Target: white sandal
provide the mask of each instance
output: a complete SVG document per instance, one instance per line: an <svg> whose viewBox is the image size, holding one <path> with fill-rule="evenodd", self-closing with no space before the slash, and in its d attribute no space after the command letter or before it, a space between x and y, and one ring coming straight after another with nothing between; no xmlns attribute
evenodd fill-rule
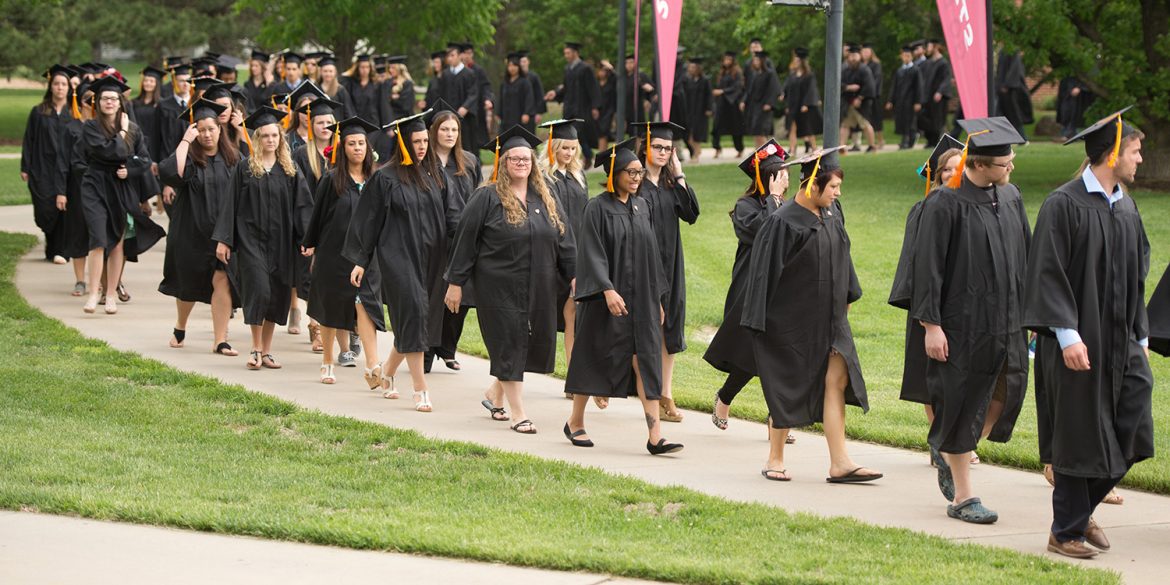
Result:
<svg viewBox="0 0 1170 585"><path fill-rule="evenodd" d="M366 368L364 372L364 378L370 390L378 389L382 383L382 375L381 377L382 369L381 364L377 364L372 368Z"/></svg>
<svg viewBox="0 0 1170 585"><path fill-rule="evenodd" d="M387 376L381 373L381 385L383 389L382 397L386 399L398 399L400 396L399 392L396 390L394 376Z"/></svg>
<svg viewBox="0 0 1170 585"><path fill-rule="evenodd" d="M413 397L415 404L415 410L419 412L424 412L428 413L433 411L433 406L430 401L428 391L413 391Z"/></svg>
<svg viewBox="0 0 1170 585"><path fill-rule="evenodd" d="M334 374L334 364L323 364L320 368L321 374L321 383L329 385L336 383L336 378Z"/></svg>

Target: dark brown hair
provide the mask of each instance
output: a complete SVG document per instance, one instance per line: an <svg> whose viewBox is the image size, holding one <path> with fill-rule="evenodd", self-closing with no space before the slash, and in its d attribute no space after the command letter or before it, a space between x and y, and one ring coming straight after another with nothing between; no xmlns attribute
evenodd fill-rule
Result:
<svg viewBox="0 0 1170 585"><path fill-rule="evenodd" d="M437 157L433 151L433 145L429 145L426 155L420 160L415 159L413 149L410 154L414 164L404 166L401 149L395 149L393 153L389 164L397 168L398 177L406 184L419 188L424 189L434 186L441 188L445 185L443 173L436 163ZM412 149L413 135L418 132L412 132L409 137L404 137L403 146L407 149ZM453 149L452 154L459 155Z"/></svg>
<svg viewBox="0 0 1170 585"><path fill-rule="evenodd" d="M55 77L65 77L68 90L63 110L70 111L70 101L74 91L69 77L64 74L59 72L51 76L41 103L38 105L38 112L44 115L49 115L56 112L53 108L52 87L52 82Z"/></svg>
<svg viewBox="0 0 1170 585"><path fill-rule="evenodd" d="M432 149L437 143L437 132L442 123L449 119L454 119L457 123L459 127L459 132L455 143L448 157L455 157L456 163L456 171L455 176L465 176L467 173L465 159L463 155L462 141L463 129L462 122L456 113L449 110L445 110L435 115L430 125L429 132L429 137Z"/></svg>
<svg viewBox="0 0 1170 585"><path fill-rule="evenodd" d="M217 154L222 157L226 166L230 168L235 166L240 160L240 155L236 145L230 137L223 126L219 126L217 121L216 123L219 128L219 134ZM202 168L207 166L208 157L202 146L196 141L192 144L196 148L189 148L188 152L191 159L196 165Z"/></svg>
<svg viewBox="0 0 1170 585"><path fill-rule="evenodd" d="M348 168L349 164L348 155L345 148L345 138L340 138L335 148L339 149L333 171L332 181L335 193L340 198L348 188L349 172ZM366 153L361 165L361 171L364 181L368 181L374 171L373 149L371 144L367 138ZM336 128L334 132L339 132L341 128Z"/></svg>

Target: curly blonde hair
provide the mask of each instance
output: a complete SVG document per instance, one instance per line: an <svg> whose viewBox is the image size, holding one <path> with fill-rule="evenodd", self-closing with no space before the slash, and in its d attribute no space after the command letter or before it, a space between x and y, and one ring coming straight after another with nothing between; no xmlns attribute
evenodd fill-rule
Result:
<svg viewBox="0 0 1170 585"><path fill-rule="evenodd" d="M567 140L554 138L547 142L543 150L537 158L537 165L542 175L553 181L558 180L554 173L558 170L575 179L582 187L586 187L586 183L583 168L583 160L580 148L576 155L567 166L563 166L555 159L550 165L549 158L549 149L555 154Z"/></svg>
<svg viewBox="0 0 1170 585"><path fill-rule="evenodd" d="M513 193L511 186L511 178L505 166L498 174L496 184L496 192L505 211L505 219L510 225L517 226L522 225L527 218L527 212ZM549 189L548 184L540 175L529 175L529 184L530 190L535 189L548 212L549 219L562 236L565 232L565 227L559 215L555 198ZM527 150L535 157L535 152L531 149Z"/></svg>
<svg viewBox="0 0 1170 585"><path fill-rule="evenodd" d="M291 153L286 138L285 133L278 128L279 143L276 150L276 157L277 163L290 178L297 174L297 169L291 158ZM261 177L265 175L267 171L263 166L259 155L254 153L248 160L249 170L253 177ZM253 144L257 144L259 128L252 130L251 140Z"/></svg>

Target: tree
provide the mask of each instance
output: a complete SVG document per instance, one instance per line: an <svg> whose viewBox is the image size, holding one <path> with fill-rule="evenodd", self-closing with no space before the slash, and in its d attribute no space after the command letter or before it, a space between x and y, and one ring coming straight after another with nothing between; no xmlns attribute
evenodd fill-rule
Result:
<svg viewBox="0 0 1170 585"><path fill-rule="evenodd" d="M0 21L0 74L10 75L22 66L30 67L37 73L43 71L51 64L53 57L65 43L66 37L54 26L61 18L60 9L56 2L41 0L0 0L0 10L5 15Z"/></svg>

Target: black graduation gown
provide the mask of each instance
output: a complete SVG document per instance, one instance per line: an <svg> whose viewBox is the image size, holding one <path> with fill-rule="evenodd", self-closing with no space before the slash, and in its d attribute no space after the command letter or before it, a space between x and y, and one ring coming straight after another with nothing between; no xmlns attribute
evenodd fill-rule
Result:
<svg viewBox="0 0 1170 585"><path fill-rule="evenodd" d="M893 86L890 93L889 102L893 105L895 126L895 132L900 135L907 135L916 131L916 113L913 106L923 101L922 94L923 89L921 71L912 65L908 67L902 66L895 71Z"/></svg>
<svg viewBox="0 0 1170 585"><path fill-rule="evenodd" d="M1056 105L1056 121L1063 126L1070 125L1074 128L1082 128L1084 124L1084 113L1095 100L1095 96L1089 88L1082 81L1075 77L1066 77L1061 79L1059 86ZM1079 88L1080 93L1074 97L1071 93L1074 88Z"/></svg>
<svg viewBox="0 0 1170 585"><path fill-rule="evenodd" d="M741 325L754 331L752 343L756 366L774 428L795 428L823 421L824 383L831 350L836 350L845 361L849 378L845 391L846 403L868 411L867 393L848 318L848 306L859 299L862 293L851 259L850 246L839 204L822 210L823 219L798 204L787 204L770 216L760 228L753 246L745 290Z"/></svg>
<svg viewBox="0 0 1170 585"><path fill-rule="evenodd" d="M484 68L475 63L466 67L471 70L476 83L478 98L475 103L475 107L470 110L475 112L474 121L464 122L464 132L471 128L475 130L474 136L475 140L471 145L477 148L472 150L478 150L478 145L484 144L489 140L488 115L484 101L491 101L497 109L501 105L496 102L490 81ZM469 145L464 141L464 147Z"/></svg>
<svg viewBox="0 0 1170 585"><path fill-rule="evenodd" d="M312 272L313 285L307 297L307 314L323 326L346 331L357 331L356 297L378 331L386 331L380 294L381 286L380 273L376 263L367 270L359 287L355 287L349 282L353 266L342 257L346 236L359 200L362 187L347 177L347 188L341 195L337 194L333 184L333 171L328 171L320 180L316 193L313 214L308 224L302 244L306 248L315 248Z"/></svg>
<svg viewBox="0 0 1170 585"><path fill-rule="evenodd" d="M1115 203L1112 210L1102 195L1088 192L1079 177L1056 189L1041 206L1029 256L1023 324L1039 333L1036 352L1036 392L1041 462L1051 463L1056 472L1076 477L1113 478L1123 476L1131 465L1154 456L1154 434L1151 408L1153 381L1148 361L1138 341L1148 335L1144 293L1150 248L1137 207L1128 195ZM1075 373L1065 367L1059 344L1051 331L1052 327L1076 329L1087 347L1091 370Z"/></svg>
<svg viewBox="0 0 1170 585"><path fill-rule="evenodd" d="M868 98L865 104L866 109L865 114L876 133L882 131L884 124L884 102L881 98L883 94L883 87L884 83L882 66L880 62L876 61L871 61L863 65L869 68L873 82L873 89L872 93Z"/></svg>
<svg viewBox="0 0 1170 585"><path fill-rule="evenodd" d="M1148 346L1150 350L1163 356L1170 356L1170 267L1167 268L1152 294L1147 307L1148 329Z"/></svg>
<svg viewBox="0 0 1170 585"><path fill-rule="evenodd" d="M550 186L557 200L558 212L567 229L575 232L580 224L585 206L589 199L587 187L561 171L556 171ZM571 275L559 283L558 288L557 301L558 307L563 308L570 297L571 289L571 280L575 275ZM563 311L558 311L557 320L557 330L562 333L565 329L565 321Z"/></svg>
<svg viewBox="0 0 1170 585"><path fill-rule="evenodd" d="M313 174L310 162L310 155L309 148L312 148L307 144L302 144L292 151L292 160L304 177L310 193L314 195L314 200L316 199L317 187L322 180L329 169L328 159L319 160L320 177Z"/></svg>
<svg viewBox="0 0 1170 585"><path fill-rule="evenodd" d="M30 111L23 138L20 171L29 174L27 185L32 199L35 223L46 235L54 233L64 214L56 208L56 196L65 194L64 176L59 172L60 159L70 156L61 146L62 125L72 118L68 107L63 107L60 112L41 113L39 104Z"/></svg>
<svg viewBox="0 0 1170 585"><path fill-rule="evenodd" d="M585 207L579 228L575 234L577 247L576 276L576 336L565 385L566 393L623 398L638 395L631 358L636 355L644 390L648 399L655 400L661 398L662 384L660 307L667 291L647 202L638 195L631 195L624 204L611 193L604 193L589 200ZM604 295L605 290L614 290L624 299L629 315L615 318L609 311Z"/></svg>
<svg viewBox="0 0 1170 585"><path fill-rule="evenodd" d="M244 92L247 107L249 112L254 112L259 108L266 105L270 105L271 89L267 83L262 81L258 86L250 79L242 85Z"/></svg>
<svg viewBox="0 0 1170 585"><path fill-rule="evenodd" d="M916 239L923 200L918 200L911 208L907 217L903 242L888 302L891 305L907 311L903 371L900 395L899 399L924 404L930 404L930 397L926 382L927 356L925 352L925 330L918 321L908 316L913 294L912 281L914 266L914 252L917 248Z"/></svg>
<svg viewBox="0 0 1170 585"><path fill-rule="evenodd" d="M244 322L249 325L261 325L265 320L282 326L287 323L291 290L294 283L294 260L312 208L312 201L303 176L296 170L290 177L278 162L263 176L254 178L247 161L241 161L233 171L230 186L221 205L212 238L232 249L228 274L242 301Z"/></svg>
<svg viewBox="0 0 1170 585"><path fill-rule="evenodd" d="M486 137L480 142L475 141L477 123L476 118L478 110L477 105L481 100L476 77L473 71L465 67L457 74L452 72L449 68L445 68L441 80L441 97L456 110L462 107L466 109L461 126L464 140L462 142L464 149L469 151L478 150L478 146L486 142ZM434 106L430 103L428 107Z"/></svg>
<svg viewBox="0 0 1170 585"><path fill-rule="evenodd" d="M383 276L381 295L387 307L396 350L401 354L423 352L440 345L445 285L442 276L446 266L446 244L448 232L454 229L460 210L455 198L449 197L448 189L428 177L425 188L408 184L400 177L401 169L396 166L387 166L377 170L364 187L341 255L352 265L368 267L377 262Z"/></svg>
<svg viewBox="0 0 1170 585"><path fill-rule="evenodd" d="M481 187L469 201L458 224L450 262L445 278L452 284L462 286L472 279L477 283L476 311L491 363L490 374L502 381L523 381L524 372L548 373L553 371L557 349L556 336L556 315L562 311L549 290L554 290L559 280L572 277L576 252L571 231L566 226L562 235L552 223L547 209L530 181L527 202L528 218L519 226L508 224L494 184Z"/></svg>
<svg viewBox="0 0 1170 585"><path fill-rule="evenodd" d="M285 134L287 143L291 153L295 153L300 148L304 146L307 142L307 135L303 138L300 133L290 128Z"/></svg>
<svg viewBox="0 0 1170 585"><path fill-rule="evenodd" d="M501 119L500 127L501 131L509 129L514 125L520 125L532 132L535 127L535 105L532 100L532 92L529 80L523 76L519 76L514 80L504 80L500 87L500 99L496 109ZM528 123L522 123L521 119L523 115L529 115Z"/></svg>
<svg viewBox="0 0 1170 585"><path fill-rule="evenodd" d="M131 132L136 136L131 147L119 136L109 137L96 120L88 120L82 127L82 146L87 166L80 184L80 197L89 237L88 249L102 248L108 250L117 245L126 234L132 218L136 235L133 242L125 247L126 258L131 259L149 249L165 235L165 231L145 214L140 206L143 201L157 192L157 188L143 188L147 184L157 185L150 173L151 161L139 129L131 125ZM118 179L114 174L124 165L129 173L126 179Z"/></svg>
<svg viewBox="0 0 1170 585"><path fill-rule="evenodd" d="M738 108L745 89L743 75L733 75L729 73L725 74L721 72L717 80L717 89L722 89L724 93L715 99L714 108L714 128L718 134L735 136L742 135L744 130L742 113Z"/></svg>
<svg viewBox="0 0 1170 585"><path fill-rule="evenodd" d="M437 103L437 99L443 96L442 89L442 82L443 80L441 75L431 75L424 96L425 108L431 108Z"/></svg>
<svg viewBox="0 0 1170 585"><path fill-rule="evenodd" d="M745 134L768 136L773 135L774 116L777 99L781 92L781 85L774 70L766 70L754 74L745 94ZM763 110L764 105L769 105L773 109Z"/></svg>
<svg viewBox="0 0 1170 585"><path fill-rule="evenodd" d="M725 303L723 320L703 357L711 365L722 372L731 373L737 371L756 375L756 370L751 331L741 325L743 306L748 280L751 254L756 236L760 228L779 207L772 197L747 196L739 198L730 214L732 226L738 241L734 259L730 284Z"/></svg>
<svg viewBox="0 0 1170 585"><path fill-rule="evenodd" d="M592 147L597 144L598 130L591 110L600 109L601 105L600 87L592 67L581 59L576 62L565 66L563 84L556 93L556 100L563 102L563 118L568 119L576 118L584 120L579 133L581 142Z"/></svg>
<svg viewBox="0 0 1170 585"><path fill-rule="evenodd" d="M173 154L190 124L186 119L180 119L181 114L186 110L186 106L181 106L175 97L170 97L162 100L159 104L159 116L157 133L158 139L157 146L159 150L158 154L161 160Z"/></svg>
<svg viewBox="0 0 1170 585"><path fill-rule="evenodd" d="M874 98L874 83L870 69L864 63L860 63L855 67L846 65L842 68L841 93L841 112L843 117L856 98L862 98L862 105L857 108L859 113L865 116L867 112L865 100ZM861 87L856 91L845 91L845 86L855 84Z"/></svg>
<svg viewBox="0 0 1170 585"><path fill-rule="evenodd" d="M462 151L457 153L453 152L448 157L447 163L443 167L444 175L447 183L448 195L452 203L461 209L466 206L467 202L480 186L483 181L481 163L475 155L466 151ZM463 285L462 306L475 306L474 281L470 281ZM456 175L458 169L455 156L463 156L465 173L461 176ZM459 319L462 323L462 316L448 312L444 312L444 321ZM452 246L454 242L455 232L451 230L448 234L448 246Z"/></svg>
<svg viewBox="0 0 1170 585"><path fill-rule="evenodd" d="M786 80L784 88L787 122L790 127L794 120L797 127L797 136L801 137L819 134L823 131L823 119L820 104L820 97L815 74L810 74L798 76L790 74ZM801 107L808 107L807 111L802 112Z"/></svg>
<svg viewBox="0 0 1170 585"><path fill-rule="evenodd" d="M393 120L386 120L382 118L382 111L380 107L381 92L380 84L370 79L364 87L356 78L342 77L353 107L352 114L374 124L381 126L387 124Z"/></svg>
<svg viewBox="0 0 1170 585"><path fill-rule="evenodd" d="M651 78L643 72L639 72L636 77L622 73L625 77L625 84L624 89L627 117L631 121L647 121L645 103L653 98L657 93L656 89L650 92L643 91L642 85L653 85ZM625 132L625 129L620 129L615 134L619 135ZM635 105L635 90L637 94L637 102ZM616 84L614 89L616 93Z"/></svg>
<svg viewBox="0 0 1170 585"><path fill-rule="evenodd" d="M924 120L921 126L922 130L930 136L941 133L944 129L949 99L953 97L951 85L952 77L952 72L949 62L944 58L927 60L924 65L929 64L929 67L922 70L926 85L924 93L924 106L920 115L920 121ZM943 98L938 102L934 102L934 93L939 93Z"/></svg>
<svg viewBox="0 0 1170 585"><path fill-rule="evenodd" d="M688 75L683 78L683 86L686 97L686 112L685 121L681 124L687 128L689 139L702 142L707 140L709 135L709 127L708 114L712 109L711 81L707 75L701 75L695 79Z"/></svg>
<svg viewBox="0 0 1170 585"><path fill-rule="evenodd" d="M168 214L170 221L164 259L163 278L157 290L163 294L184 301L210 303L213 291L212 280L216 270L224 270L225 266L215 257L216 243L212 236L223 205L228 196L234 167L228 166L222 156L208 157L206 166L199 168L188 155L182 178L177 174L177 159L173 154L159 163L159 176L163 183L175 189L176 196ZM233 293L233 305L238 306L238 295Z"/></svg>
<svg viewBox="0 0 1170 585"><path fill-rule="evenodd" d="M601 99L600 115L597 121L597 126L600 137L605 137L608 141L613 141L615 136L614 119L616 115L617 104L616 83L615 78L609 77L604 84L599 83Z"/></svg>
<svg viewBox="0 0 1170 585"><path fill-rule="evenodd" d="M545 94L542 78L533 70L529 70L526 74L530 82L533 94L533 102L537 114L542 114L547 112L547 106L544 98Z"/></svg>
<svg viewBox="0 0 1170 585"><path fill-rule="evenodd" d="M86 161L82 139L83 121L71 118L62 125L61 144L66 156L58 161L58 173L64 182L67 205L64 219L65 225L65 235L62 252L64 256L71 258L85 258L89 251L89 235L80 193L81 180L86 171Z"/></svg>
<svg viewBox="0 0 1170 585"><path fill-rule="evenodd" d="M996 103L999 113L1008 119L1011 124L1023 135L1024 125L1034 122L1031 98L1026 81L1026 72L1020 54L1003 52L1000 56L996 72L996 87L998 94Z"/></svg>
<svg viewBox="0 0 1170 585"><path fill-rule="evenodd" d="M663 326L666 351L671 354L686 350L685 311L686 301L685 268L679 224L679 219L693 225L699 216L699 205L695 194L689 184L685 187L677 185L670 187L661 186L665 178L660 177L660 186L647 179L642 181L638 194L648 205L660 255L668 294L664 303L665 321Z"/></svg>
<svg viewBox="0 0 1170 585"><path fill-rule="evenodd" d="M160 128L160 115L158 103L146 104L136 100L131 103L135 118L135 122L139 125L142 133L142 139L146 141L148 153L153 161L160 161L166 158L162 154L159 134Z"/></svg>
<svg viewBox="0 0 1170 585"><path fill-rule="evenodd" d="M395 120L413 115L415 106L415 94L413 82L409 80L404 80L397 97L394 97L394 82L391 78L381 84L381 96L379 100L380 115L384 125Z"/></svg>
<svg viewBox="0 0 1170 585"><path fill-rule="evenodd" d="M988 437L991 441L1008 442L1025 397L1028 372L1027 335L1021 322L1025 271L1030 230L1022 199L1015 185L999 186L990 191L973 186L965 176L958 190L938 188L923 202L917 230L911 286L910 318L940 325L946 335L949 349L948 362L927 361L926 382L935 416L928 439L931 446L946 453L963 453L975 450L998 379L1003 376L1006 383L1004 410Z"/></svg>
<svg viewBox="0 0 1170 585"><path fill-rule="evenodd" d="M668 119L684 126L687 118L687 113L689 109L687 96L684 86L684 80L686 77L685 67L680 59L676 64L674 83L672 89L672 100Z"/></svg>

